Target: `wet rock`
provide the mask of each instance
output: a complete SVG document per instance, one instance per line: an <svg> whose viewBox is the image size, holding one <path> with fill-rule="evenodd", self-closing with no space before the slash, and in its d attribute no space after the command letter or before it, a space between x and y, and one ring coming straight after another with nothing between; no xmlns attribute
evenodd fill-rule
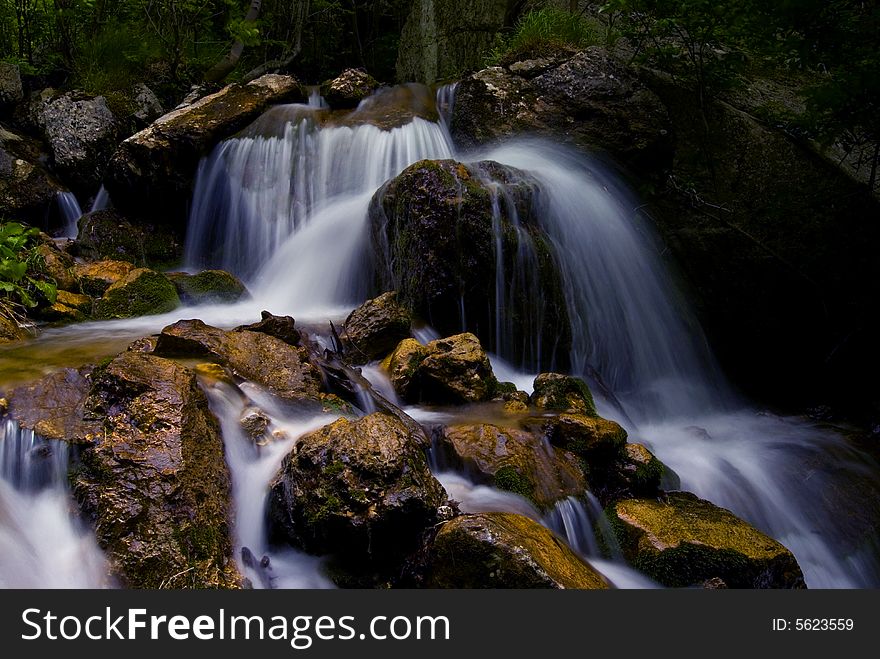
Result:
<svg viewBox="0 0 880 659"><path fill-rule="evenodd" d="M96 425L84 422L84 411L86 399L90 390L93 367L88 366L78 369L66 368L51 374L33 383L21 386L13 390L8 397L8 414L23 428L31 430L48 439L79 441L91 439L97 429Z"/></svg>
<svg viewBox="0 0 880 659"><path fill-rule="evenodd" d="M256 444L261 445L266 443L266 436L271 420L261 409L252 406L244 409L240 416L239 423L248 438Z"/></svg>
<svg viewBox="0 0 880 659"><path fill-rule="evenodd" d="M77 308L71 307L60 302L56 301L50 305L39 309L35 314L39 319L62 324L85 321L87 317L85 313Z"/></svg>
<svg viewBox="0 0 880 659"><path fill-rule="evenodd" d="M182 301L187 304L234 302L250 295L243 283L236 277L230 273L222 270L206 270L194 275L186 273L167 273L168 277L173 283Z"/></svg>
<svg viewBox="0 0 880 659"><path fill-rule="evenodd" d="M533 384L533 390L529 402L540 410L567 412L589 416L596 416L596 411L591 392L585 382L577 377L553 373L543 373L537 376Z"/></svg>
<svg viewBox="0 0 880 659"><path fill-rule="evenodd" d="M419 393L419 382L418 378L419 368L427 353L427 349L414 339L410 338L402 340L395 349L382 363L383 369L388 373L392 386L401 399L408 401L418 399Z"/></svg>
<svg viewBox="0 0 880 659"><path fill-rule="evenodd" d="M226 331L207 325L199 320L184 320L164 328L157 340L156 354L169 357L186 357L209 358L229 368L236 376L263 386L279 397L289 400L318 400L322 380L318 368L312 363L307 349L290 345L280 339L265 333L244 330Z"/></svg>
<svg viewBox="0 0 880 659"><path fill-rule="evenodd" d="M528 428L540 428L544 435L554 446L558 446L579 455L589 462L605 462L619 455L627 441L627 433L617 422L596 416L564 413L555 416L531 418L524 420L523 425Z"/></svg>
<svg viewBox="0 0 880 659"><path fill-rule="evenodd" d="M130 588L226 588L239 586L240 577L231 558L229 480L219 428L193 372L177 363L147 354L124 352L98 373L86 403L86 417L101 426L94 440L82 453L80 466L73 476L74 492L94 519L96 535L123 583Z"/></svg>
<svg viewBox="0 0 880 659"><path fill-rule="evenodd" d="M36 254L42 261L41 268L46 275L55 281L59 289L75 292L80 290L80 285L76 276L76 266L73 256L59 249L53 240L46 240L36 247Z"/></svg>
<svg viewBox="0 0 880 659"><path fill-rule="evenodd" d="M446 504L445 490L431 474L422 448L402 423L389 415L378 413L353 421L341 419L302 438L298 447L287 456L271 488L269 510L275 535L310 553L338 555L349 564L370 564L381 568L395 565L418 548L424 533L438 521L438 508Z"/></svg>
<svg viewBox="0 0 880 659"><path fill-rule="evenodd" d="M671 164L672 148L670 119L663 103L622 63L614 59L602 47L594 46L557 61L551 67L534 76L537 67L514 63L507 68L495 67L483 70L461 81L457 90L452 120L452 131L457 143L469 146L482 145L516 133L541 133L571 142L591 151L604 151L641 174L657 173Z"/></svg>
<svg viewBox="0 0 880 659"><path fill-rule="evenodd" d="M131 271L121 279L110 285L100 299L96 301L94 309L97 317L108 319L160 314L171 311L180 305L180 300L173 285L164 275L145 268L138 268Z"/></svg>
<svg viewBox="0 0 880 659"><path fill-rule="evenodd" d="M362 69L346 69L335 79L326 81L321 87L321 94L330 106L335 109L352 108L356 107L361 101L369 96L380 87L380 83Z"/></svg>
<svg viewBox="0 0 880 659"><path fill-rule="evenodd" d="M30 334L13 319L0 314L0 344L14 342L27 338Z"/></svg>
<svg viewBox="0 0 880 659"><path fill-rule="evenodd" d="M73 274L77 281L79 289L85 294L95 297L101 297L110 286L122 280L136 268L133 264L125 261L104 260L92 263L78 264L73 265ZM61 281L56 277L56 281Z"/></svg>
<svg viewBox="0 0 880 659"><path fill-rule="evenodd" d="M620 501L609 509L610 518L624 554L634 567L667 586L680 587L700 584L710 579L719 578L731 588L805 588L803 576L796 560L789 550L726 510L686 492L671 492L664 501L640 499Z"/></svg>
<svg viewBox="0 0 880 659"><path fill-rule="evenodd" d="M373 248L378 257L378 284L385 290L397 290L400 303L444 335L460 332L464 326L482 339L489 350L498 350L496 326L511 345L522 346L523 360L534 366L567 363L570 343L570 329L561 282L545 235L532 216L536 181L524 173L489 161L466 165L449 160L417 162L374 194L369 210ZM503 299L498 300L498 263L503 264L504 288ZM502 257L495 257L499 241Z"/></svg>
<svg viewBox="0 0 880 659"><path fill-rule="evenodd" d="M91 314L93 303L93 299L89 296L83 295L60 289L57 292L56 302L79 311L87 315Z"/></svg>
<svg viewBox="0 0 880 659"><path fill-rule="evenodd" d="M0 62L0 111L7 111L22 101L24 97L21 77L19 67L15 64L7 62Z"/></svg>
<svg viewBox="0 0 880 659"><path fill-rule="evenodd" d="M663 476L666 469L665 465L649 450L644 445L636 443L627 443L624 448L625 454L620 469L626 490L634 497L652 497L658 494Z"/></svg>
<svg viewBox="0 0 880 659"><path fill-rule="evenodd" d="M5 218L23 220L37 226L41 225L55 204L56 195L64 189L45 169L40 162L41 152L40 146L35 141L0 127L0 213Z"/></svg>
<svg viewBox="0 0 880 659"><path fill-rule="evenodd" d="M527 517L508 513L486 513L457 517L441 526L429 550L426 586L440 588L528 588L605 589L609 587L604 578L547 529Z"/></svg>
<svg viewBox="0 0 880 659"><path fill-rule="evenodd" d="M39 120L43 134L51 150L54 167L65 179L73 182L77 187L91 191L97 188L101 181L108 161L116 145L118 129L117 121L103 96L91 97L81 92L70 92L53 97L41 106Z"/></svg>
<svg viewBox="0 0 880 659"><path fill-rule="evenodd" d="M301 85L292 77L280 75L266 75L245 84L233 84L162 116L146 128L124 141L112 156L104 182L117 207L133 217L157 216L172 224L184 223L193 179L200 158L217 143L242 129L273 104L305 99Z"/></svg>
<svg viewBox="0 0 880 659"><path fill-rule="evenodd" d="M295 319L289 316L275 316L267 311L262 311L260 322L249 325L237 327L234 331L248 331L262 333L277 338L286 343L292 346L300 346L302 339L300 331L295 328Z"/></svg>
<svg viewBox="0 0 880 659"><path fill-rule="evenodd" d="M447 453L453 454L458 466L476 480L520 495L532 501L540 509L552 508L554 503L569 496L582 496L587 488L577 457L561 449L546 446L540 438L525 431L486 424L457 425L446 428L441 435L441 445Z"/></svg>
<svg viewBox="0 0 880 659"><path fill-rule="evenodd" d="M79 234L70 249L72 253L91 261L110 260L127 261L139 267L163 268L178 263L182 255L182 246L179 239L165 227L151 223L133 223L116 211L108 209L85 214L79 221Z"/></svg>
<svg viewBox="0 0 880 659"><path fill-rule="evenodd" d="M404 339L410 336L412 318L410 313L398 303L396 292L386 292L376 298L369 300L350 313L344 324L342 338L347 359L353 363L365 363L388 355Z"/></svg>
<svg viewBox="0 0 880 659"><path fill-rule="evenodd" d="M483 349L478 338L469 332L433 341L426 346L427 354L419 366L420 399L425 402L446 403L470 403L490 400L494 394L497 382L487 355Z"/></svg>

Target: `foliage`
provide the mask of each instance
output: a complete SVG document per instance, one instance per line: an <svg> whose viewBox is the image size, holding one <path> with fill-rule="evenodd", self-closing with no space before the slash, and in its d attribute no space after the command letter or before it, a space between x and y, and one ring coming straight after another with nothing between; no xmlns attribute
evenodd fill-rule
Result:
<svg viewBox="0 0 880 659"><path fill-rule="evenodd" d="M513 60L522 55L552 52L567 48L579 49L598 43L599 39L595 26L582 16L552 7L547 7L530 11L523 15L509 34L500 38L488 57L488 64L493 65Z"/></svg>
<svg viewBox="0 0 880 659"><path fill-rule="evenodd" d="M38 275L37 271L42 267L42 259L34 248L38 241L39 231L34 228L28 228L18 222L5 222L0 225L0 297L2 297L2 308L19 305L28 308L33 308L44 301L54 303L57 291L54 281Z"/></svg>

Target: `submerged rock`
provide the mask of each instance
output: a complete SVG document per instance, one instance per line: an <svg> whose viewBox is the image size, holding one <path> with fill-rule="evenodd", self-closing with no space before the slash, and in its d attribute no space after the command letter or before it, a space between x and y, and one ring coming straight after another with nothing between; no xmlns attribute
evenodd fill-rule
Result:
<svg viewBox="0 0 880 659"><path fill-rule="evenodd" d="M218 426L192 371L172 361L141 353L124 352L94 375L94 384L85 405L86 415L100 430L82 452L80 464L72 476L74 492L94 519L96 536L123 583L130 588L236 588L241 580L231 556L232 548L229 535L230 483Z"/></svg>
<svg viewBox="0 0 880 659"><path fill-rule="evenodd" d="M442 525L428 551L427 586L438 588L525 588L608 589L609 585L604 578L552 533L536 522L524 516L508 513L486 513L460 516Z"/></svg>
<svg viewBox="0 0 880 659"><path fill-rule="evenodd" d="M148 217L154 214L170 223L184 222L193 179L200 158L216 144L245 127L273 104L305 99L303 89L297 79L282 75L266 75L245 84L233 84L162 116L146 128L127 139L120 145L109 163L105 184L117 207L134 217Z"/></svg>
<svg viewBox="0 0 880 659"><path fill-rule="evenodd" d="M464 471L477 480L520 495L530 500L541 509L551 508L555 502L570 496L582 496L587 488L579 463L574 455L560 449L546 447L539 437L525 431L486 424L456 425L444 429L441 438L441 448L455 456L455 460Z"/></svg>
<svg viewBox="0 0 880 659"><path fill-rule="evenodd" d="M492 352L502 352L509 346L521 346L522 360L536 367L567 363L570 343L570 329L561 282L553 260L549 241L532 216L532 202L538 182L522 172L490 161L466 165L449 160L425 161L413 164L375 193L369 210L373 248L378 258L379 285L385 290L398 290L399 302L444 335L462 331L462 326L478 335ZM504 283L500 300L498 292L499 267L503 267Z"/></svg>
<svg viewBox="0 0 880 659"><path fill-rule="evenodd" d="M287 456L271 488L269 511L275 535L311 553L339 555L348 564L369 564L381 568L395 565L417 549L425 532L438 521L438 508L446 504L446 493L428 469L426 457L419 443L402 423L390 415L376 413L354 421L341 419L302 438L298 447Z"/></svg>
<svg viewBox="0 0 880 659"><path fill-rule="evenodd" d="M121 279L110 285L99 300L95 304L95 316L106 319L121 318L158 314L171 311L180 306L180 300L173 284L164 275L145 268L139 268L131 271Z"/></svg>
<svg viewBox="0 0 880 659"><path fill-rule="evenodd" d="M344 323L342 339L347 359L352 363L365 363L388 355L403 340L410 336L412 319L410 313L397 302L397 292L385 292L376 298L369 300L351 312Z"/></svg>
<svg viewBox="0 0 880 659"><path fill-rule="evenodd" d="M249 295L247 289L241 281L231 273L221 270L205 270L194 275L180 272L168 273L168 277L174 285L182 301L186 304L195 304L217 302L235 302Z"/></svg>
<svg viewBox="0 0 880 659"><path fill-rule="evenodd" d="M697 585L717 577L732 588L805 588L803 574L793 554L777 541L765 535L727 510L686 492L670 492L664 501L637 499L621 501L609 508L610 519L624 554L634 567L667 586L678 587Z"/></svg>
<svg viewBox="0 0 880 659"><path fill-rule="evenodd" d="M466 146L482 145L518 133L541 133L571 142L588 150L608 152L617 160L641 173L656 173L671 164L672 148L670 119L663 103L622 63L613 58L602 47L592 46L576 54L553 58L549 68L540 65L528 66L523 62L485 69L461 81L457 89L451 127L456 143Z"/></svg>
<svg viewBox="0 0 880 659"><path fill-rule="evenodd" d="M182 254L182 247L177 237L165 227L145 222L134 224L115 210L102 210L85 214L79 221L79 232L76 240L71 247L71 252L88 260L93 261L108 259L130 262L136 266L162 268L179 262Z"/></svg>
<svg viewBox="0 0 880 659"><path fill-rule="evenodd" d="M229 332L207 325L199 320L184 320L164 328L158 338L155 353L162 356L208 358L228 367L237 376L265 387L277 396L289 400L318 400L321 386L321 378L318 368L311 363L308 349L291 345L269 334L241 329Z"/></svg>
<svg viewBox="0 0 880 659"><path fill-rule="evenodd" d="M335 109L354 108L363 100L369 96L380 87L380 83L362 69L347 69L334 79L324 82L321 86L321 94L330 106Z"/></svg>

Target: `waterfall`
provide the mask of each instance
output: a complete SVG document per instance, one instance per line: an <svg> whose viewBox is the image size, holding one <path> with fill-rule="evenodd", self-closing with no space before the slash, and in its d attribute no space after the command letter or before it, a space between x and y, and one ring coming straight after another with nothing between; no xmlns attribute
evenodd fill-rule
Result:
<svg viewBox="0 0 880 659"><path fill-rule="evenodd" d="M13 420L5 420L0 427L0 557L0 588L98 588L108 586L105 561L92 533L76 520L67 480L69 446L66 442L45 440L31 431L21 429Z"/></svg>
<svg viewBox="0 0 880 659"><path fill-rule="evenodd" d="M56 194L56 199L60 215L63 221L62 237L71 238L76 238L78 234L78 220L84 214L74 193L67 191L61 191Z"/></svg>
<svg viewBox="0 0 880 659"><path fill-rule="evenodd" d="M93 201L90 212L94 212L107 209L112 207L112 201L104 185L101 185Z"/></svg>

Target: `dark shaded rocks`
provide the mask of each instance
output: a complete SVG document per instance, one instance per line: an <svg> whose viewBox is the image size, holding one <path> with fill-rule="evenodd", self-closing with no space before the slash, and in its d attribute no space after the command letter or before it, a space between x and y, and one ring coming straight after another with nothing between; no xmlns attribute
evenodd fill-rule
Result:
<svg viewBox="0 0 880 659"><path fill-rule="evenodd" d="M496 393L497 383L488 358L477 337L469 332L430 342L426 347L411 339L404 340L383 363L388 371L395 390L406 402L422 402L440 404L455 404L472 403L490 400Z"/></svg>
<svg viewBox="0 0 880 659"><path fill-rule="evenodd" d="M579 462L573 454L557 448L547 449L538 436L521 430L486 424L456 425L445 428L439 438L440 443L434 450L443 450L446 455L454 456L454 463L473 479L522 496L530 500L540 509L552 508L555 502L570 496L582 496L587 488Z"/></svg>
<svg viewBox="0 0 880 659"><path fill-rule="evenodd" d="M378 283L382 290L397 290L400 303L445 335L460 332L463 326L480 337L489 350L503 353L515 344L523 361L536 367L567 364L570 342L570 328L560 279L554 263L549 242L532 217L532 203L538 182L522 172L490 162L466 165L446 160L417 162L378 191L370 204L370 218L373 246L378 258ZM503 268L504 280L499 296L499 267Z"/></svg>
<svg viewBox="0 0 880 659"><path fill-rule="evenodd" d="M55 203L56 195L64 189L46 170L41 163L41 147L36 141L17 134L0 127L0 213L4 218L24 220L36 226L42 226Z"/></svg>
<svg viewBox="0 0 880 659"><path fill-rule="evenodd" d="M171 280L184 304L221 303L235 302L249 295L247 289L241 281L231 273L221 270L206 270L195 274L191 274L179 272L165 275Z"/></svg>
<svg viewBox="0 0 880 659"><path fill-rule="evenodd" d="M143 353L124 352L93 375L94 383L85 405L85 418L99 427L94 439L82 451L79 467L71 476L75 493L94 520L96 536L122 582L130 588L226 588L239 586L240 578L231 556L232 547L229 536L229 479L218 425L192 371L174 362Z"/></svg>
<svg viewBox="0 0 880 659"><path fill-rule="evenodd" d="M0 112L5 112L12 108L23 100L23 90L21 77L19 67L15 64L8 62L0 62Z"/></svg>
<svg viewBox="0 0 880 659"><path fill-rule="evenodd" d="M726 510L687 492L671 492L662 500L633 499L618 502L609 509L610 519L625 556L633 565L664 585L675 587L698 585L716 577L732 588L805 588L803 575L793 554L778 542L767 536Z"/></svg>
<svg viewBox="0 0 880 659"><path fill-rule="evenodd" d="M423 534L439 520L438 508L446 504L446 492L431 474L422 448L401 422L386 414L376 413L354 421L341 419L302 438L299 446L286 457L271 489L269 511L275 535L311 553L336 555L349 564L368 564L379 567L394 565L419 548Z"/></svg>
<svg viewBox="0 0 880 659"><path fill-rule="evenodd" d="M456 77L481 65L487 51L491 48L502 29L512 23L519 4L508 0L418 0L412 3L412 9L401 32L396 68L398 81L415 81L431 84L437 81Z"/></svg>
<svg viewBox="0 0 880 659"><path fill-rule="evenodd" d="M321 94L332 109L354 108L364 99L369 96L380 87L380 83L362 69L347 69L334 79L324 82L321 86Z"/></svg>
<svg viewBox="0 0 880 659"><path fill-rule="evenodd" d="M310 360L309 352L306 348L294 346L267 333L240 329L229 332L207 325L199 320L184 320L164 328L158 338L155 353L161 356L207 358L227 367L237 376L263 386L279 397L289 400L318 400L321 388L321 376L319 370Z"/></svg>
<svg viewBox="0 0 880 659"><path fill-rule="evenodd" d="M176 235L166 227L150 222L142 222L134 223L116 211L107 209L85 214L79 221L79 232L76 240L70 248L71 253L91 261L106 260L128 261L139 267L161 268L170 266L179 262L182 255L182 244Z"/></svg>
<svg viewBox="0 0 880 659"><path fill-rule="evenodd" d="M145 268L137 268L109 286L94 307L95 315L100 318L110 319L159 314L171 311L180 306L180 300L174 286L168 278L161 274Z"/></svg>
<svg viewBox="0 0 880 659"><path fill-rule="evenodd" d="M518 62L508 66L485 69L461 81L457 90L451 128L457 143L467 146L481 145L518 133L541 133L570 142L591 151L607 152L616 160L641 174L658 173L671 164L672 152L671 126L667 110L656 94L639 81L635 74L600 47L593 46L560 61L554 60L550 68Z"/></svg>
<svg viewBox="0 0 880 659"><path fill-rule="evenodd" d="M409 311L398 303L396 292L386 292L376 298L369 300L353 311L347 318L343 326L342 340L347 359L352 363L365 363L385 356L392 352L401 341L410 336L412 319Z"/></svg>
<svg viewBox="0 0 880 659"><path fill-rule="evenodd" d="M233 84L164 115L149 126L124 141L113 155L108 167L105 184L116 206L131 217L162 217L164 221L173 225L183 223L194 177L199 159L217 143L245 127L273 104L304 99L302 85L292 77L280 75L266 75L245 84Z"/></svg>
<svg viewBox="0 0 880 659"><path fill-rule="evenodd" d="M442 525L428 551L428 564L426 586L440 588L529 588L604 589L610 587L603 577L548 530L536 522L524 516L508 513L486 513L460 516Z"/></svg>
<svg viewBox="0 0 880 659"><path fill-rule="evenodd" d="M134 110L133 115L134 119L142 125L148 124L162 115L164 111L161 102L154 92L143 82L135 84L131 91L133 96Z"/></svg>

